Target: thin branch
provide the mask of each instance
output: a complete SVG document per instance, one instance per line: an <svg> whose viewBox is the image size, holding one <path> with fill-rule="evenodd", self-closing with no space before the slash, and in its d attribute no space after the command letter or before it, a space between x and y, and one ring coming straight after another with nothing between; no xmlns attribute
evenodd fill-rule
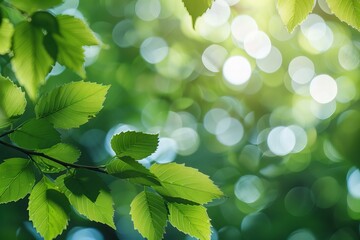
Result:
<svg viewBox="0 0 360 240"><path fill-rule="evenodd" d="M42 157L61 165L67 168L69 167L79 169L85 169L102 173L107 173L107 171L103 168L105 167L93 166L83 165L79 164L67 163L50 156L47 155L41 152L37 152L35 151L22 148L8 143L1 140L0 139L0 144L16 150L25 154L29 156L37 156Z"/></svg>
<svg viewBox="0 0 360 240"><path fill-rule="evenodd" d="M10 134L14 132L16 129L11 129L13 130L10 130L1 134L0 133L0 138L1 138Z"/></svg>

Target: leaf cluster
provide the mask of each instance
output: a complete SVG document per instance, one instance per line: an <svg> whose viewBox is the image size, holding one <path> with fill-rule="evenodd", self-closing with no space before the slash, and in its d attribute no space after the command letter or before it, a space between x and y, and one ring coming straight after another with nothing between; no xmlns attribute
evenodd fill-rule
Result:
<svg viewBox="0 0 360 240"><path fill-rule="evenodd" d="M223 195L219 188L205 175L194 169L181 164L154 164L148 169L139 162L156 151L159 139L158 134L147 134L139 132L124 132L112 137L111 146L116 154L110 162L101 166L90 166L77 163L81 153L76 147L62 141L62 133L70 129L79 127L86 123L102 109L109 87L101 84L84 81L71 82L54 88L46 92L39 90L45 83L49 73L56 62L72 70L85 79L84 60L84 46L98 45L99 41L84 21L69 15L55 15L47 9L62 4L61 0L40 1L6 0L0 7L0 54L8 57L15 79L0 75L0 145L17 151L25 156L6 159L0 164L0 203L4 204L22 199L28 196L28 206L29 218L36 229L44 239L53 239L61 234L67 227L71 209L90 220L105 224L114 229L114 202L105 175L109 175L116 179L124 179L145 189L132 200L130 213L136 229L147 239L162 239L168 221L181 231L197 238L206 240L210 239L211 229L210 220L203 205ZM34 104L28 104L29 98Z"/></svg>

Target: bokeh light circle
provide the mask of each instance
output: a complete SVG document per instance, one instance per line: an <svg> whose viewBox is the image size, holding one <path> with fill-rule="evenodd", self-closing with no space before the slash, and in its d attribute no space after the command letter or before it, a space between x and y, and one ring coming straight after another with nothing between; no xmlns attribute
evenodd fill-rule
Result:
<svg viewBox="0 0 360 240"><path fill-rule="evenodd" d="M259 59L256 60L257 66L263 71L267 73L273 73L277 71L281 66L282 62L282 55L280 51L275 47L272 47L270 52L265 58Z"/></svg>
<svg viewBox="0 0 360 240"><path fill-rule="evenodd" d="M250 78L252 71L251 66L249 62L245 57L239 56L232 56L225 61L223 68L223 75L226 81L234 85L240 85L246 83Z"/></svg>
<svg viewBox="0 0 360 240"><path fill-rule="evenodd" d="M254 31L247 35L245 39L244 40L244 48L247 53L252 57L256 59L260 59L264 58L270 53L271 49L271 43L270 39L267 35L267 34L261 31Z"/></svg>
<svg viewBox="0 0 360 240"><path fill-rule="evenodd" d="M272 129L269 134L267 138L267 143L270 150L270 151L276 155L283 156L289 154L294 148L296 144L296 137L292 129L288 127L280 126Z"/></svg>
<svg viewBox="0 0 360 240"><path fill-rule="evenodd" d="M317 76L311 81L310 86L310 93L314 100L322 104L328 103L335 99L337 94L337 84L335 80L330 76L325 74L322 74Z"/></svg>
<svg viewBox="0 0 360 240"><path fill-rule="evenodd" d="M231 32L234 39L237 43L241 45L243 44L245 39L249 34L258 30L258 27L256 22L251 16L245 15L240 15L236 17L232 20L231 27Z"/></svg>
<svg viewBox="0 0 360 240"><path fill-rule="evenodd" d="M211 45L205 49L202 55L202 60L203 64L209 71L214 72L219 72L228 54L228 51L223 47L219 45L215 44Z"/></svg>
<svg viewBox="0 0 360 240"><path fill-rule="evenodd" d="M260 178L254 175L247 175L240 177L236 184L234 189L235 195L242 202L250 204L255 202L260 199L262 194L265 190L263 182Z"/></svg>
<svg viewBox="0 0 360 240"><path fill-rule="evenodd" d="M244 129L242 125L237 119L232 118L228 117L230 118L224 118L218 122L216 129L216 137L218 141L224 145L228 146L232 146L240 142L243 137L244 133Z"/></svg>
<svg viewBox="0 0 360 240"><path fill-rule="evenodd" d="M146 39L145 39L141 45L140 49L140 53L143 58L148 62L153 64L158 63L165 59L165 58L168 54L169 50L167 42L162 38L158 37L150 37Z"/></svg>
<svg viewBox="0 0 360 240"><path fill-rule="evenodd" d="M299 84L305 84L311 81L312 80L315 73L315 69L314 64L310 59L304 56L299 56L293 59L292 59L290 63L288 68L288 72L292 80Z"/></svg>

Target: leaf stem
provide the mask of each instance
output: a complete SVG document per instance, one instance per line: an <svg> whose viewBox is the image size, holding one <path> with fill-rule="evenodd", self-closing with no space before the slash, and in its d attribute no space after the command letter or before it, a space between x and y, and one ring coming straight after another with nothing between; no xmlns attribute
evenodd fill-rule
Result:
<svg viewBox="0 0 360 240"><path fill-rule="evenodd" d="M1 144L5 146L16 150L25 154L29 156L37 156L42 157L59 164L67 168L69 167L79 169L85 169L102 173L106 173L107 175L107 172L104 167L98 166L93 166L77 164L69 163L64 162L53 157L47 155L41 152L37 152L33 150L30 150L22 148L0 140L0 144Z"/></svg>

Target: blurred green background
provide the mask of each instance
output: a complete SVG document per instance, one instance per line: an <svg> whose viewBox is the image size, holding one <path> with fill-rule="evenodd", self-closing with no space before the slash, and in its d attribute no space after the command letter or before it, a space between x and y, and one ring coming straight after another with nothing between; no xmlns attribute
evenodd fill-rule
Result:
<svg viewBox="0 0 360 240"><path fill-rule="evenodd" d="M360 238L360 178L358 149L360 140L359 84L360 76L360 33L341 22L331 14L324 0L318 0L312 14L291 35L286 31L276 11L276 0L216 0L211 10L198 20L193 30L191 19L180 0L66 0L62 6L52 9L56 14L65 13L86 19L103 43L101 47L86 47L87 80L112 85L102 112L82 128L63 133L63 141L75 144L83 153L81 160L101 164L113 155L109 147L110 138L115 133L131 129L160 133L160 146L156 153L143 161L144 166L156 162L182 162L208 174L228 197L208 205L213 227L212 240L265 239L310 240L355 240ZM129 214L131 200L139 190L136 186L120 180L111 184L116 210L115 220L117 232L103 225L87 221L73 213L69 228L57 239L76 240L93 240L114 239L137 240L143 238L134 230ZM40 239L29 222L26 209L26 199L16 203L0 205L0 239ZM57 64L48 80L46 89L80 78L73 73ZM193 239L168 226L165 240L187 240ZM2 156L11 156L13 152L2 152Z"/></svg>

